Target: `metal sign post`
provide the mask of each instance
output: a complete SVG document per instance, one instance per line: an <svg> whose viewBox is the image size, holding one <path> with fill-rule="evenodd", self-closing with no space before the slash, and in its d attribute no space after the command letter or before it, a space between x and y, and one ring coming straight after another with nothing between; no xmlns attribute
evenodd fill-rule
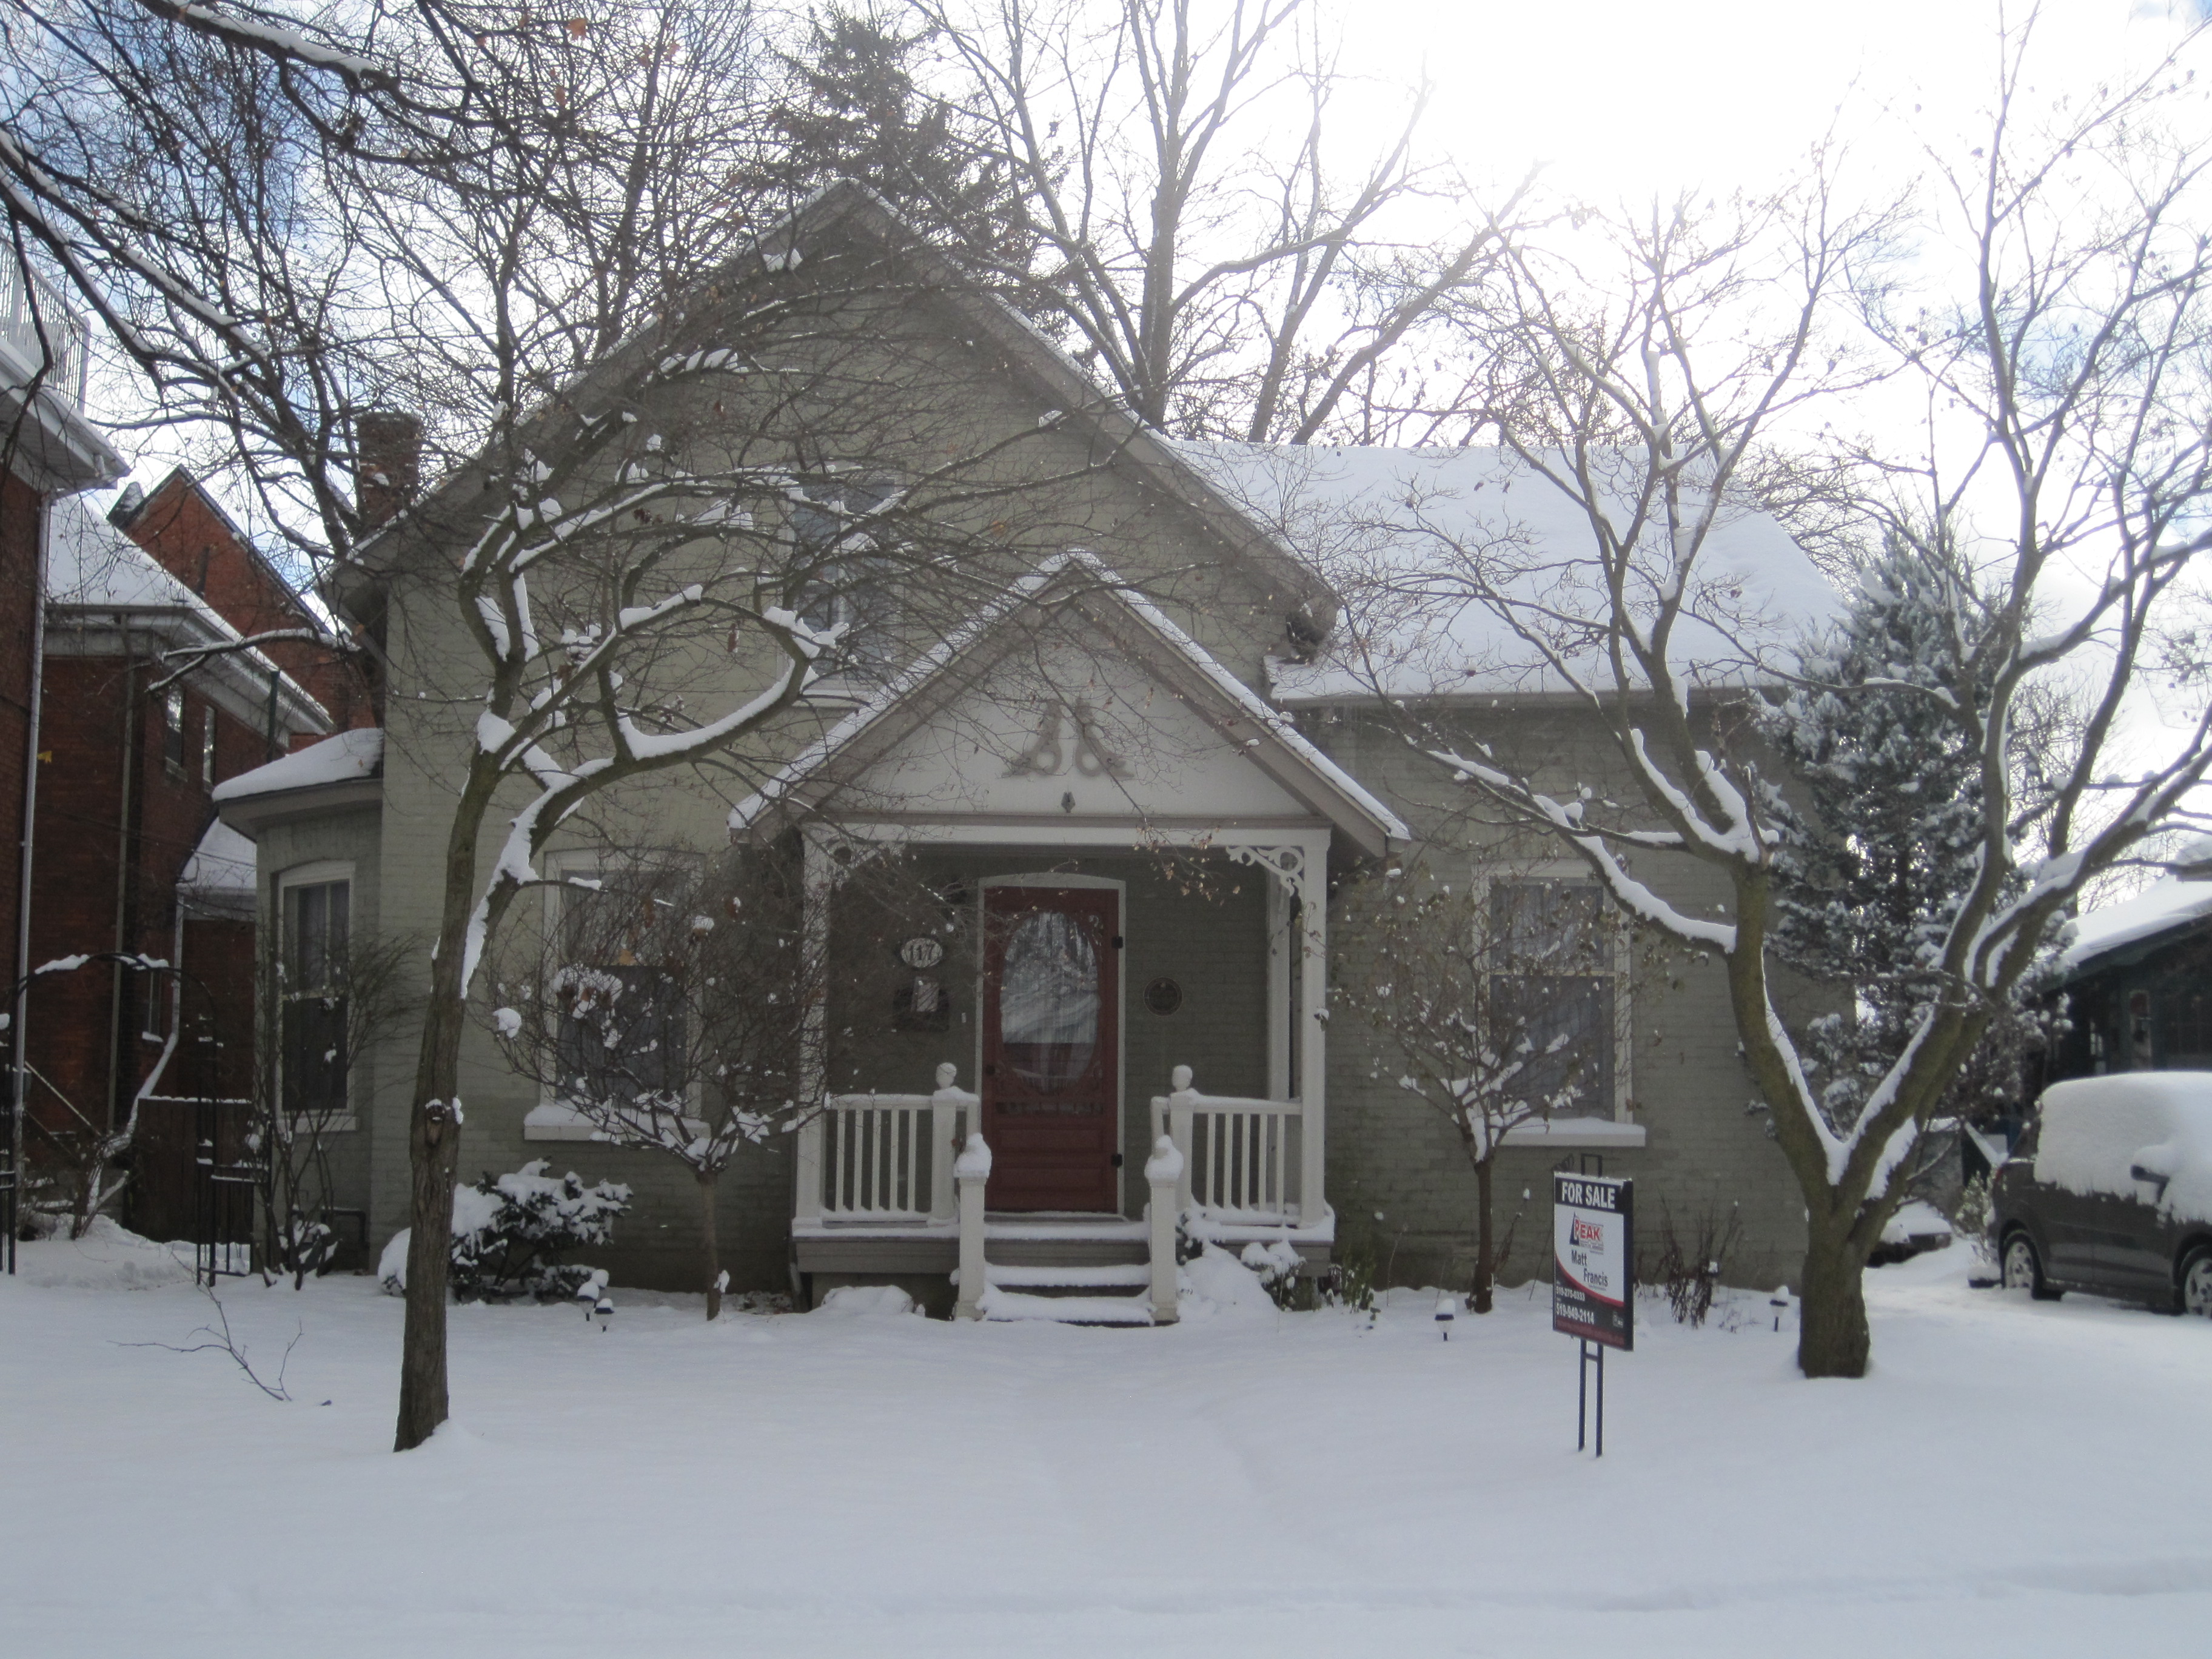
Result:
<svg viewBox="0 0 2212 1659"><path fill-rule="evenodd" d="M1595 1367L1595 1453L1603 1456L1604 1360L1606 1349L1633 1350L1634 1266L1632 1229L1632 1181L1554 1170L1553 1328L1578 1340L1577 1451L1591 1441L1589 1371Z"/></svg>

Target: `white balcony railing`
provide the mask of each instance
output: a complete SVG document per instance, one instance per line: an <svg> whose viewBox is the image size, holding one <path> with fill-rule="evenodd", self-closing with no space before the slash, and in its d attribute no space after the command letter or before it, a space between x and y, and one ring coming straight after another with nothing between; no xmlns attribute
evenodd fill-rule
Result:
<svg viewBox="0 0 2212 1659"><path fill-rule="evenodd" d="M65 305L55 286L33 273L28 286L21 264L12 259L0 260L0 345L13 361L4 366L6 383L21 387L43 366L48 370L42 386L77 409L82 406L86 380L89 331L85 321Z"/></svg>

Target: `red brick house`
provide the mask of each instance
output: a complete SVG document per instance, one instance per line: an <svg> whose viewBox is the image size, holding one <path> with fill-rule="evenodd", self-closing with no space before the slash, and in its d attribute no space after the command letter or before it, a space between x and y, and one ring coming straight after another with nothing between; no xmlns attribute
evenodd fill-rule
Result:
<svg viewBox="0 0 2212 1659"><path fill-rule="evenodd" d="M258 650L320 702L337 729L373 725L372 688L358 655L342 647L327 623L247 538L187 470L178 466L149 492L127 484L108 515L113 523L240 635L258 641ZM306 632L318 638L283 637Z"/></svg>
<svg viewBox="0 0 2212 1659"><path fill-rule="evenodd" d="M26 972L30 942L26 930L34 752L40 743L40 647L44 555L53 507L80 491L112 483L127 470L126 464L82 414L85 355L85 331L50 291L32 291L12 263L0 268L0 819L14 840L15 856L0 880L0 933L11 985ZM23 1073L12 1038L24 1012L17 1000L5 1007L4 1133L0 1133L0 1222L13 1218L14 1173L21 1164ZM11 1228L0 1249L13 1269Z"/></svg>
<svg viewBox="0 0 2212 1659"><path fill-rule="evenodd" d="M31 962L103 951L136 953L177 965L179 976L102 964L40 983L29 1018L27 1113L34 1167L40 1141L62 1157L70 1133L124 1121L175 1031L177 1055L149 1092L158 1102L250 1094L254 1023L251 850L216 824L210 793L217 783L331 731L332 720L319 700L173 571L173 561L252 579L265 569L234 533L208 541L197 561L153 526L149 538L168 544L168 559L158 558L81 501L57 507L48 546L44 706L32 863ZM188 1127L155 1110L143 1118L128 1221L155 1236L177 1237L189 1229ZM304 672L349 686L331 647L289 641ZM274 610L252 580L235 581L231 594L262 601L248 616L265 619ZM312 616L296 608L282 618L288 628L312 625ZM210 507L191 517L228 529Z"/></svg>

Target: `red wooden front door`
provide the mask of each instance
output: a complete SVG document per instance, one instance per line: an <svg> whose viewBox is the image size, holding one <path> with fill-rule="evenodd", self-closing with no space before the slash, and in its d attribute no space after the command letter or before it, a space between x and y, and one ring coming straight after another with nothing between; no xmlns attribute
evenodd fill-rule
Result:
<svg viewBox="0 0 2212 1659"><path fill-rule="evenodd" d="M994 1158L986 1203L999 1211L1112 1211L1118 1208L1118 1182L1114 1163L1118 1127L1119 894L1112 889L1039 887L986 889L981 1095L983 1130Z"/></svg>

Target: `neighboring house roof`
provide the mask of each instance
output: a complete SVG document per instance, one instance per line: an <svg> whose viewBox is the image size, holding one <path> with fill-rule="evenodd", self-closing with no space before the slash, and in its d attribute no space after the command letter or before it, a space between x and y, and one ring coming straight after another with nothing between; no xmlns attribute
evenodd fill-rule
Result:
<svg viewBox="0 0 2212 1659"><path fill-rule="evenodd" d="M1376 448L1182 441L1174 446L1224 495L1314 563L1353 612L1311 663L1276 663L1272 691L1285 704L1316 704L1376 696L1422 697L1559 694L1572 688L1491 605L1468 597L1468 577L1494 584L1501 595L1554 635L1569 658L1605 683L1600 653L1559 615L1604 615L1589 518L1565 493L1510 451L1492 447ZM1673 639L1673 660L1699 686L1759 683L1764 655L1837 613L1838 596L1772 516L1747 509L1730 512L1712 530L1699 556L1697 582Z"/></svg>
<svg viewBox="0 0 2212 1659"><path fill-rule="evenodd" d="M2059 958L2060 970L2069 979L2135 946L2146 946L2212 915L2212 879L2168 874L2134 896L2083 914L2074 924L2074 940ZM2208 853L2212 853L2212 836L2194 842L2178 862L2201 865Z"/></svg>
<svg viewBox="0 0 2212 1659"><path fill-rule="evenodd" d="M261 824L301 811L316 811L380 804L386 733L380 727L350 728L221 783L212 793L223 822L251 839Z"/></svg>
<svg viewBox="0 0 2212 1659"><path fill-rule="evenodd" d="M1340 829L1367 853L1379 854L1411 834L1394 812L1320 750L1146 599L1131 591L1094 555L1079 550L1055 556L967 625L886 682L872 696L783 766L730 814L732 834L751 833L783 813L818 805L852 770L880 755L900 737L921 723L970 678L959 672L989 653L994 635L1010 626L1021 608L1041 601L1064 581L1067 602L1136 624L1113 630L1182 683L1178 688L1206 705L1220 730L1259 768Z"/></svg>
<svg viewBox="0 0 2212 1659"><path fill-rule="evenodd" d="M185 585L81 498L70 498L53 504L47 571L48 651L58 655L106 654L123 649L122 629L172 652L230 646L193 670L192 683L240 721L258 726L266 721L273 676L278 727L283 734L330 732L333 721L322 704L258 649L240 644L244 636Z"/></svg>
<svg viewBox="0 0 2212 1659"><path fill-rule="evenodd" d="M257 860L254 843L219 819L210 823L186 862L178 881L179 896L190 908L200 913L252 919L257 905Z"/></svg>

